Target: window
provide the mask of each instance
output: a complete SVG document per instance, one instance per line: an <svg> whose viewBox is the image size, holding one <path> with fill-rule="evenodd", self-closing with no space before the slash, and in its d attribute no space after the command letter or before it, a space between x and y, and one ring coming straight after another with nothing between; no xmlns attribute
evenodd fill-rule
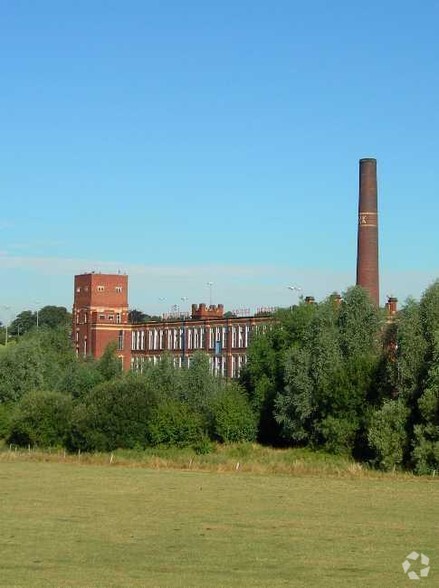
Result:
<svg viewBox="0 0 439 588"><path fill-rule="evenodd" d="M121 322L121 313L117 313L116 316L116 323L120 324Z"/></svg>
<svg viewBox="0 0 439 588"><path fill-rule="evenodd" d="M105 316L104 314L100 314L99 316L99 320L105 320Z"/></svg>
<svg viewBox="0 0 439 588"><path fill-rule="evenodd" d="M232 329L232 347L235 348L238 346L237 337L237 327L233 326Z"/></svg>
<svg viewBox="0 0 439 588"><path fill-rule="evenodd" d="M108 320L113 321L114 319L114 315L108 315Z"/></svg>
<svg viewBox="0 0 439 588"><path fill-rule="evenodd" d="M81 291L81 287L77 287L76 290L77 293L80 293Z"/></svg>
<svg viewBox="0 0 439 588"><path fill-rule="evenodd" d="M121 293L122 291L122 286L117 286L116 285L115 290L117 293Z"/></svg>
<svg viewBox="0 0 439 588"><path fill-rule="evenodd" d="M103 285L98 285L97 287L97 291L100 292L104 292L105 288Z"/></svg>
<svg viewBox="0 0 439 588"><path fill-rule="evenodd" d="M244 327L240 326L238 328L238 345L241 349L244 345Z"/></svg>
<svg viewBox="0 0 439 588"><path fill-rule="evenodd" d="M121 329L121 331L119 331L118 340L118 350L123 350L124 346L124 333Z"/></svg>
<svg viewBox="0 0 439 588"><path fill-rule="evenodd" d="M222 327L222 334L221 338L222 346L223 349L227 348L227 327Z"/></svg>

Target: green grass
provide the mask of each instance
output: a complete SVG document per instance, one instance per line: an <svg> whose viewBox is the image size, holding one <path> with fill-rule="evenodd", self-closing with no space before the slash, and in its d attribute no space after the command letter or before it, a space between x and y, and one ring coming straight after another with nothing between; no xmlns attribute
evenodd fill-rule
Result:
<svg viewBox="0 0 439 588"><path fill-rule="evenodd" d="M421 585L439 585L439 490L436 479L405 477L322 474L312 475L255 474L239 470L220 472L164 470L141 467L86 465L75 462L34 461L21 454L0 460L0 586L33 588L44 587L106 588L141 587L311 587L399 587L412 584L403 574L401 563L410 550L422 551L431 557L431 574Z"/></svg>

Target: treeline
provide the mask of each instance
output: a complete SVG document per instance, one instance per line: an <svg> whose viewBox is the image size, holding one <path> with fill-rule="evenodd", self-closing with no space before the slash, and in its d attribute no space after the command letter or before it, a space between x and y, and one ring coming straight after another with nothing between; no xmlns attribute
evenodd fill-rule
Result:
<svg viewBox="0 0 439 588"><path fill-rule="evenodd" d="M253 341L249 351L249 360L242 379L253 409L258 415L258 434L261 441L273 444L301 445L349 455L383 469L406 468L421 474L431 473L439 469L439 281L426 290L419 302L409 300L391 322L385 312L374 307L365 291L357 287L348 289L341 302L334 296L319 304L301 304L290 310L278 311L276 323Z"/></svg>
<svg viewBox="0 0 439 588"><path fill-rule="evenodd" d="M62 446L72 451L108 451L118 448L141 448L160 445L177 446L191 445L199 452L211 450L213 442L255 441L276 446L300 446L347 455L385 470L408 469L420 474L431 473L439 469L439 282L435 282L423 295L420 301L409 300L391 321L384 311L376 308L362 289L355 287L345 292L341 301L333 295L319 304L301 304L277 312L272 323L253 337L248 353L248 362L238 382L226 381L211 374L208 356L196 353L189 368L175 368L171 357L164 355L158 365L146 364L143 374L122 373L119 362L110 346L100 360L76 358L72 348L67 327L33 329L16 342L0 347L0 436L8 442L21 445Z"/></svg>
<svg viewBox="0 0 439 588"><path fill-rule="evenodd" d="M0 435L7 443L25 446L62 446L72 451L108 451L118 448L141 448L158 445L173 446L191 445L199 452L210 451L213 442L254 441L257 433L256 419L243 389L235 382L226 382L211 375L208 357L202 353L194 355L189 369L174 368L172 357L164 355L157 365L148 364L142 374L123 373L113 347L109 346L100 360L79 359L74 355L67 330L59 327L35 330L20 338L19 342L0 348Z"/></svg>

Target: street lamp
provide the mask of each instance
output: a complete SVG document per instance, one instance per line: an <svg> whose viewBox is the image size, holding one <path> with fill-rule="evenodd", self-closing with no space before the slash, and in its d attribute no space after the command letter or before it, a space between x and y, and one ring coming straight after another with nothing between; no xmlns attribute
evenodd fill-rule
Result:
<svg viewBox="0 0 439 588"><path fill-rule="evenodd" d="M212 290L213 282L210 281L206 283L209 288L209 306L212 306Z"/></svg>
<svg viewBox="0 0 439 588"><path fill-rule="evenodd" d="M9 326L7 320L5 323L5 347L8 343L8 337L9 339L8 330ZM1 308L5 310L10 311L12 310L10 306L6 305L2 305Z"/></svg>
<svg viewBox="0 0 439 588"><path fill-rule="evenodd" d="M40 303L35 301L32 303L36 308L36 325L37 331L39 328L39 307Z"/></svg>
<svg viewBox="0 0 439 588"><path fill-rule="evenodd" d="M187 302L187 301L189 298L185 296L181 297L180 299L183 303Z"/></svg>
<svg viewBox="0 0 439 588"><path fill-rule="evenodd" d="M298 286L294 285L291 285L287 287L288 289L289 290L294 293L298 293L302 291L302 288Z"/></svg>

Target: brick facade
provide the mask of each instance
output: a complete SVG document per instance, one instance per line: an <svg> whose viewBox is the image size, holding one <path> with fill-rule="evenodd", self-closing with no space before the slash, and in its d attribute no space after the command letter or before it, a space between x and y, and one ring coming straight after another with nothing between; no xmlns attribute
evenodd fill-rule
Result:
<svg viewBox="0 0 439 588"><path fill-rule="evenodd" d="M75 276L74 280L73 329L73 336L77 354L85 356L90 355L96 358L101 357L107 345L112 342L117 343L117 354L121 359L124 369L129 369L130 363L130 331L131 327L128 322L128 276L120 274L87 273Z"/></svg>
<svg viewBox="0 0 439 588"><path fill-rule="evenodd" d="M107 345L112 342L117 343L117 354L121 359L124 370L142 371L146 362L157 362L165 351L173 356L175 365L184 366L189 365L190 359L196 351L203 351L209 355L213 372L229 378L237 377L247 358L247 350L251 336L260 328L264 328L273 318L265 316L241 317L225 318L223 305L193 304L191 317L183 317L171 318L139 324L130 324L128 320L128 276L119 274L88 273L74 276L73 337L77 354L97 358L101 357Z"/></svg>

